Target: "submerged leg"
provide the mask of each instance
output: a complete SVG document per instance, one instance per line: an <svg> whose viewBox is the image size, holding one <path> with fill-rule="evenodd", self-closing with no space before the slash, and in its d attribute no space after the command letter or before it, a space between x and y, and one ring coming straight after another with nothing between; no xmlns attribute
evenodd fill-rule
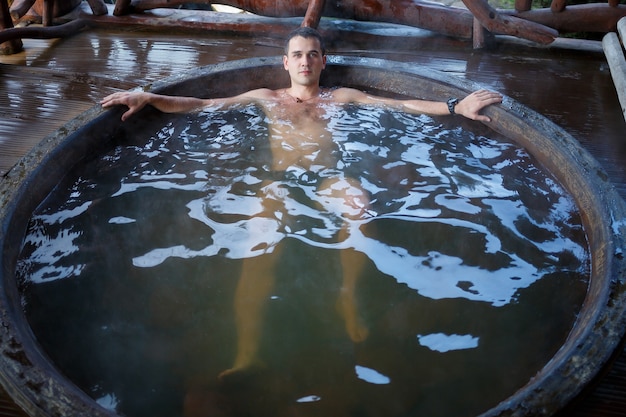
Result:
<svg viewBox="0 0 626 417"><path fill-rule="evenodd" d="M235 322L237 333L237 351L233 366L220 374L219 378L223 379L236 373L242 372L260 364L257 356L259 348L265 307L269 296L275 284L274 263L276 253L250 258L244 260L242 272L236 291L234 300Z"/></svg>
<svg viewBox="0 0 626 417"><path fill-rule="evenodd" d="M340 253L343 279L337 304L337 309L344 320L347 333L353 342L362 342L369 336L369 330L363 322L359 313L356 298L356 286L364 265L365 259L363 254L352 249L342 249ZM318 193L323 197L325 208L333 211L343 217L362 217L368 209L369 201L365 192L357 181L351 178L335 179L323 182ZM338 238L340 242L345 242L349 237L349 225L345 222L339 233Z"/></svg>
<svg viewBox="0 0 626 417"><path fill-rule="evenodd" d="M369 330L363 322L359 313L356 298L356 285L364 263L363 254L357 252L351 249L343 249L341 252L341 261L343 272L343 279L339 297L337 303L337 307L345 322L345 327L348 335L353 342L362 342L369 336Z"/></svg>

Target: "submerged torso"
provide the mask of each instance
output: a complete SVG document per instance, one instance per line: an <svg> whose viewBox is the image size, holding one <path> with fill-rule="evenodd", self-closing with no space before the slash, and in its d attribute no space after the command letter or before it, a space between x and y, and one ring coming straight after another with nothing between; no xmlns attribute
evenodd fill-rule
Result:
<svg viewBox="0 0 626 417"><path fill-rule="evenodd" d="M336 162L336 156L332 154L336 147L332 141L332 136L328 128L328 121L336 105L332 101L332 92L324 89L320 95L309 100L301 101L294 98L282 90L277 93L276 100L262 103L262 107L268 118L270 133L269 137L273 158L272 171L284 171L291 167L298 167L309 170L322 166L334 166Z"/></svg>

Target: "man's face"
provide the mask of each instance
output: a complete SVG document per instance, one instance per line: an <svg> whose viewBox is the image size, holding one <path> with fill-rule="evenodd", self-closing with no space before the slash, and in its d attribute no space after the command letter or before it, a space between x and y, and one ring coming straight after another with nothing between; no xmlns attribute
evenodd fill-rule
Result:
<svg viewBox="0 0 626 417"><path fill-rule="evenodd" d="M318 40L314 38L304 38L300 36L296 36L289 41L288 53L283 58L284 68L289 72L292 83L308 86L318 84L321 72L325 68L326 58L322 53L320 45Z"/></svg>

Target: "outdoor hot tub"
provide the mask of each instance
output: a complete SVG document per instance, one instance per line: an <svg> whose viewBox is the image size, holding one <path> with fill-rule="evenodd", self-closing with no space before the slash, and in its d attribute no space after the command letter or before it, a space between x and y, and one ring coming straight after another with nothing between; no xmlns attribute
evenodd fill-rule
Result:
<svg viewBox="0 0 626 417"><path fill-rule="evenodd" d="M495 132L528 152L534 159L574 200L583 227L589 258L589 275L585 283L586 292L577 309L576 316L559 346L532 375L495 403L474 414L489 416L537 416L554 414L576 397L610 361L622 339L625 327L624 258L625 207L600 166L571 136L538 114L506 97L503 103L485 110L492 120L489 125ZM30 322L35 312L26 313L24 286L20 279L20 256L31 217L52 192L67 185L64 178L78 165L91 161L121 144L141 145L142 138L136 135L145 123L161 122L169 118L149 108L125 123L120 123L121 109L105 111L96 106L44 140L34 149L2 180L2 269L0 303L2 316L1 381L7 392L28 414L33 416L116 415L113 407L80 387L80 372L73 370L69 376L63 363L75 361L73 355L57 361L44 340L54 339L54 332L44 334ZM330 58L321 83L326 86L349 86L381 94L409 97L419 90L420 98L438 100L463 96L478 88L476 84L404 64L374 59L335 56ZM214 97L227 96L258 87L279 88L284 86L288 78L275 76L282 66L278 58L255 58L201 68L150 86L148 90L168 94ZM389 383L385 377L376 374L361 379L373 385ZM194 388L181 395L188 402L213 395L194 394ZM313 393L299 397L300 403L316 403L321 399ZM413 404L400 409L399 415L420 415ZM120 300L110 295L108 299L113 311ZM462 122L481 131L489 131L482 125ZM338 351L352 350L343 340ZM436 369L423 372L428 377L437 375ZM174 322L180 325L190 318L183 317ZM91 351L80 355L87 363ZM357 372L367 372L368 368L357 366ZM105 240L99 250L107 252ZM62 306L63 293L56 296ZM305 251L300 246L292 251ZM512 367L517 358L511 356Z"/></svg>

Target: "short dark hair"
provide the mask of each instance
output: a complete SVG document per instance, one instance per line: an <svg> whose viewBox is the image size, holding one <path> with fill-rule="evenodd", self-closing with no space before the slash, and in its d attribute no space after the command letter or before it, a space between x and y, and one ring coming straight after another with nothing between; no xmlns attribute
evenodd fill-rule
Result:
<svg viewBox="0 0 626 417"><path fill-rule="evenodd" d="M289 54L288 53L290 40L298 36L302 37L306 39L314 38L318 40L320 47L322 55L326 55L326 50L324 41L320 33L316 30L310 27L300 27L290 33L287 38L285 43L284 50L285 55Z"/></svg>

